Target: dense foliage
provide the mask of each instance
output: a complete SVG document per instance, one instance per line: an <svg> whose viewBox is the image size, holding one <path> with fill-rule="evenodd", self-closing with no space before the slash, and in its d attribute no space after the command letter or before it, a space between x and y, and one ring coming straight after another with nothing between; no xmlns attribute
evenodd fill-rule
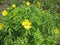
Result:
<svg viewBox="0 0 60 45"><path fill-rule="evenodd" d="M31 4L36 4L36 2L40 2L41 9L42 8L46 10L48 10L52 13L57 13L55 12L60 13L60 0L17 0L19 1L15 0L10 0L10 4L13 4L14 3L18 5L21 3L22 4L27 1L31 2Z"/></svg>
<svg viewBox="0 0 60 45"><path fill-rule="evenodd" d="M19 1L15 0L10 0L10 6L6 6L8 7L6 9L2 11L2 16L0 16L0 45L56 45L60 34L60 14L56 13L56 9L60 7L59 6L58 4L60 4L59 0L53 1L55 0L47 0L49 1L43 0L28 0L30 1L24 0L17 0Z"/></svg>
<svg viewBox="0 0 60 45"><path fill-rule="evenodd" d="M46 10L42 10L34 5L30 5L29 1L28 3L27 1L25 6L25 4L22 4L19 6L17 8L15 4L12 5L12 7L8 7L7 9L2 12L2 16L0 18L1 19L0 24L0 35L1 45L56 45L57 41L58 36L59 38L59 34L60 22L59 24L60 20L59 22L60 18L60 16L58 13L57 15L55 14L56 15L50 14L50 12Z"/></svg>

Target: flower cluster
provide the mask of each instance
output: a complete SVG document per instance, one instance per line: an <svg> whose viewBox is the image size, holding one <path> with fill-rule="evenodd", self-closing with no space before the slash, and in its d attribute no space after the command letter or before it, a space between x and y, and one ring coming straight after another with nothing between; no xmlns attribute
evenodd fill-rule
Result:
<svg viewBox="0 0 60 45"><path fill-rule="evenodd" d="M30 21L27 19L26 19L22 22L22 26L26 29L30 29L32 26L30 25L32 25ZM5 9L2 13L3 16L7 16L8 15L8 11L6 10ZM13 3L11 7L13 8L16 8L16 5L14 4ZM28 2L27 0L26 5L29 6L30 4L29 0ZM2 29L2 24L0 24L0 29ZM15 14L14 13L14 15L15 15Z"/></svg>
<svg viewBox="0 0 60 45"><path fill-rule="evenodd" d="M2 40L4 41L4 45L7 45L5 44L10 45L11 45L13 41L13 44L18 45L16 44L21 45L55 45L56 39L57 37L58 39L59 33L59 27L56 26L58 26L57 23L60 22L60 21L56 22L56 17L58 17L54 15L53 17L53 15L49 13L50 12L44 9L42 9L40 8L41 4L40 2L35 2L37 3L33 2L35 3L33 4L37 4L35 5L31 5L29 1L25 2L24 1L24 5L22 4L18 6L19 5L13 4L9 7L6 9L2 11L2 17L0 19L2 19L1 23L0 24L0 33L1 31L0 35L2 36ZM9 40L9 44L8 42Z"/></svg>
<svg viewBox="0 0 60 45"><path fill-rule="evenodd" d="M30 2L33 0L29 1L31 0L28 1L24 2L26 1L22 2L24 4L18 4L20 5L13 4L10 6L8 6L8 8L2 11L2 15L0 19L1 19L0 24L0 37L3 37L1 38L0 39L1 40L2 39L4 45L13 45L11 44L18 45L55 45L56 44L56 40L59 38L60 28L60 18L58 14L56 17L55 13L53 17L53 14L49 13L51 12L45 9L47 7L43 7L43 8L41 7L45 5L40 5L42 4L40 3L42 3L43 4L43 3L35 0L36 1ZM57 18L57 23L56 21Z"/></svg>

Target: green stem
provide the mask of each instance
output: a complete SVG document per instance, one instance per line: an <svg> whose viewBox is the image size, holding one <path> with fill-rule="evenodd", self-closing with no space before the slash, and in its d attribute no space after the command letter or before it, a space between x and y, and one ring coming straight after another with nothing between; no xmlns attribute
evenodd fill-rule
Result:
<svg viewBox="0 0 60 45"><path fill-rule="evenodd" d="M11 36L11 31L10 27L8 31L9 33L10 38L12 35Z"/></svg>

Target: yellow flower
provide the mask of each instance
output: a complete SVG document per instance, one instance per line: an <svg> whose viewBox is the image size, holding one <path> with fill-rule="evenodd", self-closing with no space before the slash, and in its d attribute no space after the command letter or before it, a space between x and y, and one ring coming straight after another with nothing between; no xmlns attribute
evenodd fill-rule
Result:
<svg viewBox="0 0 60 45"><path fill-rule="evenodd" d="M42 10L42 13L45 13L46 11L47 10Z"/></svg>
<svg viewBox="0 0 60 45"><path fill-rule="evenodd" d="M12 8L16 8L16 5L14 4L12 4Z"/></svg>
<svg viewBox="0 0 60 45"><path fill-rule="evenodd" d="M7 12L9 11L5 10L3 12L2 10L2 15L5 16L9 13Z"/></svg>
<svg viewBox="0 0 60 45"><path fill-rule="evenodd" d="M59 29L57 27L54 31L55 34L59 34Z"/></svg>
<svg viewBox="0 0 60 45"><path fill-rule="evenodd" d="M26 3L27 6L30 6L30 2L28 0Z"/></svg>
<svg viewBox="0 0 60 45"><path fill-rule="evenodd" d="M42 6L41 5L40 2L37 2L36 5L38 7Z"/></svg>
<svg viewBox="0 0 60 45"><path fill-rule="evenodd" d="M0 25L0 31L3 27L3 24L1 22Z"/></svg>
<svg viewBox="0 0 60 45"><path fill-rule="evenodd" d="M33 26L30 25L32 25L30 21L27 19L25 19L22 23L22 27L23 25L25 29L29 29Z"/></svg>

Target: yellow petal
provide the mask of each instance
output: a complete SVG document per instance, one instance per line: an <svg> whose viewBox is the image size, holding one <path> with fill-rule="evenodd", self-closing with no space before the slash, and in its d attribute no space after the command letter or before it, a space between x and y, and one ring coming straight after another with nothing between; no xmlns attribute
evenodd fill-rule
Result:
<svg viewBox="0 0 60 45"><path fill-rule="evenodd" d="M27 6L30 6L30 2L28 0L26 3Z"/></svg>
<svg viewBox="0 0 60 45"><path fill-rule="evenodd" d="M12 4L12 8L16 8L16 5L14 4Z"/></svg>
<svg viewBox="0 0 60 45"><path fill-rule="evenodd" d="M25 29L29 29L33 26L24 26Z"/></svg>
<svg viewBox="0 0 60 45"><path fill-rule="evenodd" d="M27 25L31 25L31 22L27 19L25 19L22 23L22 25L25 25L23 26Z"/></svg>
<svg viewBox="0 0 60 45"><path fill-rule="evenodd" d="M9 13L7 12L9 11L5 10L3 12L2 10L2 15L5 16Z"/></svg>
<svg viewBox="0 0 60 45"><path fill-rule="evenodd" d="M26 29L30 29L32 24L31 23L28 19L26 19L22 22L22 26Z"/></svg>
<svg viewBox="0 0 60 45"><path fill-rule="evenodd" d="M0 25L0 31L3 27L3 24L1 22Z"/></svg>
<svg viewBox="0 0 60 45"><path fill-rule="evenodd" d="M59 34L59 29L57 27L54 31L55 34Z"/></svg>

